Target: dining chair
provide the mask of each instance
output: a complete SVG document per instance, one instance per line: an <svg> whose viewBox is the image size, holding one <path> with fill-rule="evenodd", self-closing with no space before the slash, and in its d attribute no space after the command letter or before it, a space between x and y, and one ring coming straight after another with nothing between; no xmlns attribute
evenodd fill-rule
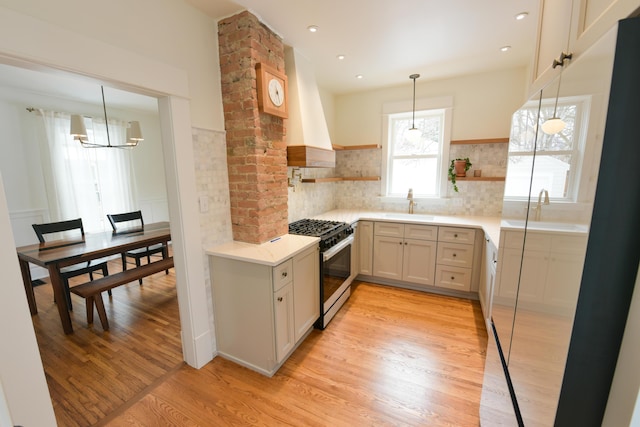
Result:
<svg viewBox="0 0 640 427"><path fill-rule="evenodd" d="M49 241L65 239L77 239L79 236L83 242L84 238L84 230L81 217L77 219L57 222L38 224L31 224L34 230L40 243L46 243L45 234L50 239ZM69 279L75 277L86 274L93 280L93 273L100 270L103 276L108 276L108 268L106 259L98 259L69 266L62 267L60 271L69 310L73 309L71 301L69 286Z"/></svg>
<svg viewBox="0 0 640 427"><path fill-rule="evenodd" d="M107 217L112 227L114 234L123 234L142 231L144 230L144 222L141 210L139 210L137 211L115 214L108 214ZM134 258L136 267L140 267L141 263L141 259L147 258L147 263L151 263L151 256L156 255L161 255L163 259L168 257L168 249L167 245L161 243L146 247L127 251L121 254L123 271L127 269L127 258ZM140 284L144 283L142 278L138 280ZM166 274L169 274L169 270L166 270Z"/></svg>

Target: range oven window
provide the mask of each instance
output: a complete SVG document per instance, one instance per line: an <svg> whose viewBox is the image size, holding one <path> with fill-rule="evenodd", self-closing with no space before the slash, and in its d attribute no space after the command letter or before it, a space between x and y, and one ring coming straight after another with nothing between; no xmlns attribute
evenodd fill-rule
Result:
<svg viewBox="0 0 640 427"><path fill-rule="evenodd" d="M324 260L322 267L323 303L327 301L345 282L351 273L351 244L348 244L338 252L329 258Z"/></svg>

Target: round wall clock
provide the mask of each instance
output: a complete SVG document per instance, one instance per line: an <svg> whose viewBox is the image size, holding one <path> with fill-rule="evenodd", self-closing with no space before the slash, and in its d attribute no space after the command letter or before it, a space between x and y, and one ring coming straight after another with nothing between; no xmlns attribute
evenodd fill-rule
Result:
<svg viewBox="0 0 640 427"><path fill-rule="evenodd" d="M256 68L258 103L260 111L283 118L288 118L287 95L288 84L286 75L272 67L262 63L257 63Z"/></svg>

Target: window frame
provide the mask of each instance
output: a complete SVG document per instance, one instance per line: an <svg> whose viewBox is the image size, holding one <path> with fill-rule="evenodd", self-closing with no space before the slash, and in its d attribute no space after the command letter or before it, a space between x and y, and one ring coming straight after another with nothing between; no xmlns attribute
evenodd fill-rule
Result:
<svg viewBox="0 0 640 427"><path fill-rule="evenodd" d="M561 203L576 203L579 199L581 183L582 167L588 154L586 144L588 120L591 107L591 98L587 96L570 96L558 98L558 106L575 105L576 111L574 127L573 150L537 150L539 135L535 134L535 145L534 143L535 156L570 155L571 159L566 187L566 193L565 197L550 196L550 200ZM534 112L539 108L545 110L554 108L555 98L525 104L524 108ZM509 150L507 154L507 167L512 156L533 157L534 151L525 151L513 152ZM529 200L530 195L514 196L507 196L505 191L504 200L515 202ZM539 127L543 122L542 116L538 115L538 132L543 132ZM531 173L535 173L535 167Z"/></svg>
<svg viewBox="0 0 640 427"><path fill-rule="evenodd" d="M438 163L436 177L436 194L432 196L417 195L416 199L440 199L445 197L447 193L447 183L446 176L448 165L444 159L448 159L451 136L453 97L445 97L416 99L415 104L416 114L436 110L440 110L443 117L442 130L442 142L439 149ZM395 202L406 201L406 195L394 195L389 193L391 186L391 171L390 162L393 158L391 154L391 128L390 123L392 119L408 115L412 115L413 109L412 101L402 101L404 102L386 103L383 106L382 153L381 195L382 201Z"/></svg>

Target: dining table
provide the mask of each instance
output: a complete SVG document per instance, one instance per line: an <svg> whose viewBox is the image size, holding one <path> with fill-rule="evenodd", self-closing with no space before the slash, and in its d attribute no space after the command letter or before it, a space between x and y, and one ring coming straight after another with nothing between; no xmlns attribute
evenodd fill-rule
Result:
<svg viewBox="0 0 640 427"><path fill-rule="evenodd" d="M169 222L148 223L143 226L120 230L116 233L111 231L91 233L85 233L82 238L72 239L63 239L18 247L17 252L23 281L31 315L37 315L37 308L29 264L31 263L47 269L53 290L55 300L64 332L68 334L73 333L73 328L61 275L61 271L63 267L114 255L118 255L131 250L158 244L167 244L171 239L171 235Z"/></svg>

